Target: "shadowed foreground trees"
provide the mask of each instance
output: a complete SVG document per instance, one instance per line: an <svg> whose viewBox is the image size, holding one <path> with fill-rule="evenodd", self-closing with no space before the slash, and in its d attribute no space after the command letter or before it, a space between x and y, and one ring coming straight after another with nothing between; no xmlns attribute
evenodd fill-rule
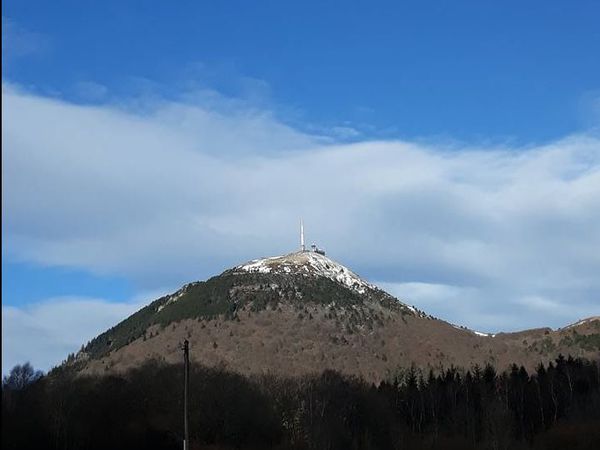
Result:
<svg viewBox="0 0 600 450"><path fill-rule="evenodd" d="M21 365L17 365L13 367L8 375L3 378L2 385L10 390L20 390L24 388L28 385L36 381L43 376L43 372L35 370L29 362L27 362Z"/></svg>
<svg viewBox="0 0 600 450"><path fill-rule="evenodd" d="M515 366L506 373L498 374L493 367L475 368L466 372L451 368L439 373L425 373L413 368L400 371L395 378L376 386L328 370L319 376L288 379L273 376L247 377L221 369L194 367L191 374L190 423L191 448L354 449L563 449L600 449L600 373L597 363L563 357L529 375L524 368ZM82 377L61 369L19 388L4 383L2 394L2 449L180 449L182 437L182 400L183 372L181 366L169 366L153 361L122 376Z"/></svg>

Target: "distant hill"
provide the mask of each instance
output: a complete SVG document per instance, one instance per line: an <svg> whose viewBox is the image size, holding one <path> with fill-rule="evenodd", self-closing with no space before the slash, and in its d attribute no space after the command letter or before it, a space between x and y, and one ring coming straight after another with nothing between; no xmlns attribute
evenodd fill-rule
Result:
<svg viewBox="0 0 600 450"><path fill-rule="evenodd" d="M304 251L282 256L255 260L228 270L206 281L187 284L175 293L158 299L94 339L79 353L68 358L67 364L86 373L109 373L135 367L152 358L173 362L181 360L180 342L190 340L191 358L206 365L221 366L247 374L268 372L285 375L301 375L331 369L377 381L392 375L398 368L413 365L424 367L469 366L491 362L500 368L511 363L522 364L530 368L553 359L560 353L596 358L600 355L600 318L591 318L558 330L538 329L490 336L453 325L422 312L363 280L349 269L320 253Z"/></svg>

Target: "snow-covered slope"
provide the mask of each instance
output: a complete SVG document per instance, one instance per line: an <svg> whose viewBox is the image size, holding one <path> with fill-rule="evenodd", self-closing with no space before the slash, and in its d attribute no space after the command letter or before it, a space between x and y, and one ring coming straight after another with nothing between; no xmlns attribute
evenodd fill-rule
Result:
<svg viewBox="0 0 600 450"><path fill-rule="evenodd" d="M575 323L566 326L562 329L569 329L581 326L590 323L597 321L600 321L600 316L594 316L584 319L583 319Z"/></svg>
<svg viewBox="0 0 600 450"><path fill-rule="evenodd" d="M268 273L277 273L281 274L292 273L300 274L308 276L320 276L325 277L342 284L352 289L361 294L365 293L368 289L379 290L376 286L370 284L365 281L346 267L319 253L308 251L297 252L286 255L253 260L244 264L235 267L233 272Z"/></svg>

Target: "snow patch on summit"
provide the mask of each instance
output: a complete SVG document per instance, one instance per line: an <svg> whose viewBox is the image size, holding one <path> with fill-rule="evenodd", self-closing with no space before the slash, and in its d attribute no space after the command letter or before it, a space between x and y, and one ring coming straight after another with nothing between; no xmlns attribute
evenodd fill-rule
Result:
<svg viewBox="0 0 600 450"><path fill-rule="evenodd" d="M322 276L342 284L352 289L361 294L365 293L369 289L379 290L378 288L366 282L346 267L332 260L324 255L315 252L306 251L280 256L272 257L254 260L234 268L234 271L242 271L252 273L289 273L296 272L307 276L310 275Z"/></svg>

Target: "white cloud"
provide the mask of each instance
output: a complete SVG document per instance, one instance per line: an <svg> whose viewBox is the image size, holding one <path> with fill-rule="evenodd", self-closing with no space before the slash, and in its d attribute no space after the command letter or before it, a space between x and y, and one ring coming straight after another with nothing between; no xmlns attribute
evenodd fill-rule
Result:
<svg viewBox="0 0 600 450"><path fill-rule="evenodd" d="M68 298L56 298L24 307L2 306L2 370L4 375L15 365L29 361L37 369L46 371L64 360L69 353L78 351L81 345L122 320L143 306L147 300L141 301L136 299L126 303L114 303L101 299L66 297Z"/></svg>
<svg viewBox="0 0 600 450"><path fill-rule="evenodd" d="M600 303L584 296L573 296L555 300L538 295L526 295L520 296L519 291L507 286L497 286L490 288L415 282L401 283L389 283L381 282L376 284L405 302L414 305L434 316L458 325L463 325L475 330L493 333L501 331L515 331L544 326L561 327L587 317L600 313Z"/></svg>
<svg viewBox="0 0 600 450"><path fill-rule="evenodd" d="M473 295L472 289L449 285L417 282L397 283L391 283L381 282L377 284L386 291L395 295L400 299L410 302L415 300L421 303L433 304L445 302L467 296Z"/></svg>
<svg viewBox="0 0 600 450"><path fill-rule="evenodd" d="M99 83L92 81L81 81L75 84L74 89L75 93L83 100L93 102L103 100L107 96L109 91L107 87Z"/></svg>
<svg viewBox="0 0 600 450"><path fill-rule="evenodd" d="M206 94L188 96L185 102L145 101L102 106L79 106L26 93L5 84L3 91L4 252L7 257L47 265L66 265L95 272L123 275L148 288L202 279L246 259L294 250L298 217L304 216L308 238L325 247L333 258L340 260L371 280L392 283L414 295L416 306L440 317L484 331L546 325L560 326L589 310L589 316L600 312L600 139L592 135L574 135L549 144L525 148L452 146L396 141L327 144L322 138L304 134L278 121L270 112L236 106L206 107ZM528 308L522 299L541 298L567 307L564 318L550 308ZM446 303L459 306L439 308Z"/></svg>

